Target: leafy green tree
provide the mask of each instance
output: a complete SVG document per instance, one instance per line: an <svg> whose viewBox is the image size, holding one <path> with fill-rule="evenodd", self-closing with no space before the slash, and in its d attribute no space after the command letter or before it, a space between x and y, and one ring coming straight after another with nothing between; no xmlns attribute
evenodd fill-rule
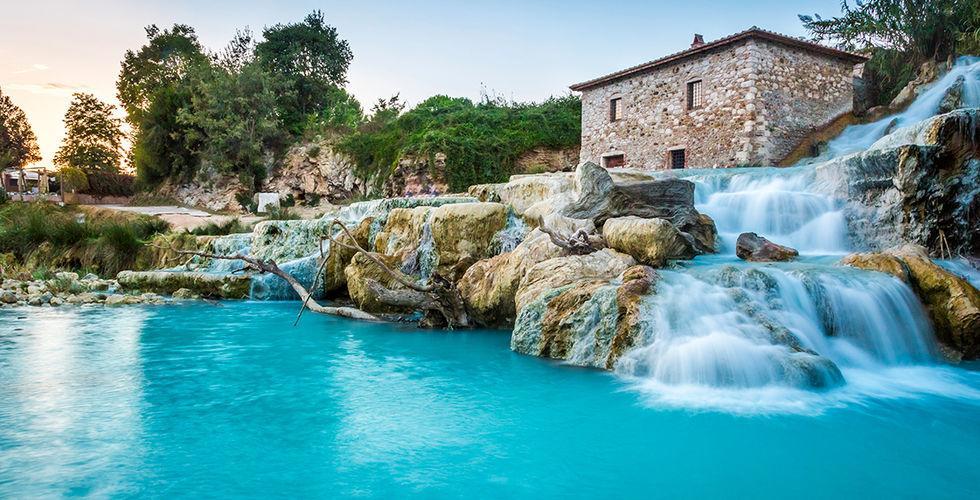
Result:
<svg viewBox="0 0 980 500"><path fill-rule="evenodd" d="M115 107L99 100L93 94L75 93L64 120L66 132L65 138L53 161L60 166L80 168L88 173L103 172L118 172L121 155L121 143L123 136L121 129L121 121L113 116Z"/></svg>
<svg viewBox="0 0 980 500"><path fill-rule="evenodd" d="M201 159L220 171L237 174L255 190L259 187L266 174L266 165L270 159L270 154L282 146L285 139L276 106L277 96L288 95L290 91L284 82L265 71L258 64L246 64L238 71L229 71L220 67L202 68L192 76L191 106L182 108L178 116L178 122L190 127L195 131L190 138L198 144Z"/></svg>
<svg viewBox="0 0 980 500"><path fill-rule="evenodd" d="M338 104L349 108L346 93L341 95L335 91L346 83L346 74L353 56L349 44L339 36L335 28L326 24L322 11L313 11L300 23L278 24L263 30L264 40L256 46L257 61L271 74L281 78L288 83L292 90L291 94L280 96L279 107L285 125L295 134L302 133L304 127L309 121L309 115L317 115Z"/></svg>
<svg viewBox="0 0 980 500"><path fill-rule="evenodd" d="M980 49L980 2L973 0L857 0L853 6L847 0L843 0L840 16L825 19L818 15L800 15L800 20L817 41L829 41L844 49L872 52L872 58L867 64L871 79L879 95L878 103L888 102L915 74L915 69L927 60L939 60Z"/></svg>
<svg viewBox="0 0 980 500"><path fill-rule="evenodd" d="M125 54L117 81L117 96L127 114L127 119L134 128L139 127L144 114L150 107L154 94L163 88L177 84L195 65L207 62L207 58L192 27L176 23L170 30L162 30L154 24L146 28L148 42L135 52L129 49Z"/></svg>
<svg viewBox="0 0 980 500"><path fill-rule="evenodd" d="M41 160L36 137L27 119L26 114L5 95L0 90L0 169L11 167L16 168L21 168L31 163Z"/></svg>
<svg viewBox="0 0 980 500"><path fill-rule="evenodd" d="M153 186L164 180L175 178L190 180L193 176L199 163L198 152L203 135L200 130L191 130L189 125L178 120L181 111L191 106L191 89L186 85L173 85L160 88L154 95L149 107L143 115L140 126L135 135L131 154L139 182L145 186Z"/></svg>

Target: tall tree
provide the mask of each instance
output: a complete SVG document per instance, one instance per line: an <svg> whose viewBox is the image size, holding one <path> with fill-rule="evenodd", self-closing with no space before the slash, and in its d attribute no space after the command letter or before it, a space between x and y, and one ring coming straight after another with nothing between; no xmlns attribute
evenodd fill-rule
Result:
<svg viewBox="0 0 980 500"><path fill-rule="evenodd" d="M148 42L135 52L129 49L125 54L117 82L117 96L127 114L127 119L135 128L139 126L144 113L149 109L154 94L164 87L171 86L181 80L194 65L207 62L207 58L193 28L182 24L176 24L168 30L162 30L154 24L146 28Z"/></svg>
<svg viewBox="0 0 980 500"><path fill-rule="evenodd" d="M346 97L330 91L334 88L341 88L346 82L346 75L353 56L348 42L340 38L335 28L326 23L322 11L314 11L305 18L303 22L290 24L278 24L263 30L264 40L256 46L257 59L268 72L287 81L293 91L289 96L283 96L278 100L284 121L293 133L301 132L310 115L318 115L334 104L334 100L346 101Z"/></svg>
<svg viewBox="0 0 980 500"><path fill-rule="evenodd" d="M192 77L192 105L181 109L177 121L197 132L191 138L199 145L201 158L220 171L239 175L243 181L250 181L252 190L258 188L266 173L266 165L270 153L278 148L284 141L281 122L276 109L277 96L290 94L288 87L279 79L269 74L256 64L246 64L238 71L229 71L219 66L199 69Z"/></svg>
<svg viewBox="0 0 980 500"><path fill-rule="evenodd" d="M89 173L100 171L118 172L121 155L121 143L123 136L121 129L121 121L113 116L115 107L101 101L91 94L83 93L75 93L64 119L66 134L64 141L54 157L54 162L60 166L79 168Z"/></svg>
<svg viewBox="0 0 980 500"><path fill-rule="evenodd" d="M36 137L27 119L26 114L5 95L0 91L0 169L11 167L16 168L21 168L31 163L41 160Z"/></svg>

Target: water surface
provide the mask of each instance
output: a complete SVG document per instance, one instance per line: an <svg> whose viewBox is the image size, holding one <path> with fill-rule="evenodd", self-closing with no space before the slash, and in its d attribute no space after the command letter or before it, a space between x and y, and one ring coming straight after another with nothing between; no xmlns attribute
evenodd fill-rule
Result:
<svg viewBox="0 0 980 500"><path fill-rule="evenodd" d="M523 497L597 496L606 497L897 497L974 498L980 477L976 452L980 447L980 374L967 368L920 367L922 387L899 391L846 392L867 385L845 370L849 385L827 392L787 392L780 397L800 397L801 411L694 410L655 400L630 379L511 353L507 331L438 332L306 314L299 328L291 328L297 303L226 302L216 306L200 303L173 306L112 308L4 309L0 319L0 497L87 495L179 497L316 495L320 496Z"/></svg>

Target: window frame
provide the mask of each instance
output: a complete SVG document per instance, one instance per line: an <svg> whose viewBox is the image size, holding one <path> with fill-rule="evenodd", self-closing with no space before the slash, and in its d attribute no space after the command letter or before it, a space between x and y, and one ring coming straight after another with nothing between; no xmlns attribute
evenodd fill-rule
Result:
<svg viewBox="0 0 980 500"><path fill-rule="evenodd" d="M686 103L686 111L693 111L704 107L704 82L703 78L698 78L696 79L688 80L685 87Z"/></svg>
<svg viewBox="0 0 980 500"><path fill-rule="evenodd" d="M684 148L676 148L668 151L668 165L669 169L673 170L682 169L686 169L687 164L686 149ZM680 156L681 162L681 166L676 166L675 160L678 153Z"/></svg>
<svg viewBox="0 0 980 500"><path fill-rule="evenodd" d="M622 120L622 96L614 96L609 99L609 122L612 123L617 122Z"/></svg>

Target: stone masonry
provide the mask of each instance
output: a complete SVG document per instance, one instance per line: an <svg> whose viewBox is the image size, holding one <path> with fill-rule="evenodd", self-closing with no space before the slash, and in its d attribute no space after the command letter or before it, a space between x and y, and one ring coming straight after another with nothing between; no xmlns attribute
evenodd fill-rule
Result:
<svg viewBox="0 0 980 500"><path fill-rule="evenodd" d="M669 168L681 155L685 167L726 167L752 165L774 165L790 153L808 134L852 110L854 65L864 63L865 57L758 29L752 29L706 44L697 35L691 48L683 52L573 86L571 90L582 91L582 143L580 161L593 161L605 166L613 166L621 160L628 167L651 169ZM700 80L701 104L689 110L689 83ZM613 99L617 99L617 119L612 120L611 109ZM671 154L683 149L683 155Z"/></svg>

